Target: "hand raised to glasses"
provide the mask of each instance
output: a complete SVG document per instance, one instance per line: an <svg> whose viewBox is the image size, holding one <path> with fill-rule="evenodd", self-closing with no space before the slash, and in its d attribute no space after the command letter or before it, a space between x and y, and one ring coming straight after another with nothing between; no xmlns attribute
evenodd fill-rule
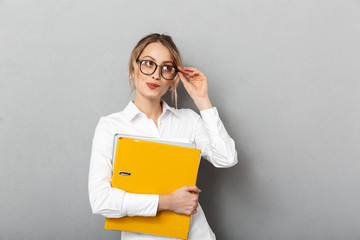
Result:
<svg viewBox="0 0 360 240"><path fill-rule="evenodd" d="M200 111L205 109L212 108L212 105L209 98L208 93L208 79L202 72L195 68L187 67L180 67L178 66L179 71L180 69L179 75L182 82L186 90L194 101L196 105ZM186 80L189 79L189 81Z"/></svg>

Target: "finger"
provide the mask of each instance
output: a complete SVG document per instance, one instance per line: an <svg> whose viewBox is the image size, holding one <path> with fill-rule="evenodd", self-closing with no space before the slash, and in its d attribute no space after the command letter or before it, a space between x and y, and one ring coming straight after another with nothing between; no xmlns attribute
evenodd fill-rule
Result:
<svg viewBox="0 0 360 240"><path fill-rule="evenodd" d="M191 72L183 71L181 68L179 74L182 73L183 75L184 76L188 78L190 78L190 77L193 72Z"/></svg>
<svg viewBox="0 0 360 240"><path fill-rule="evenodd" d="M197 213L197 209L196 209L192 211L191 215L193 215Z"/></svg>
<svg viewBox="0 0 360 240"><path fill-rule="evenodd" d="M205 76L202 72L198 71L181 71L185 77L186 76L188 78L193 78L197 76Z"/></svg>
<svg viewBox="0 0 360 240"><path fill-rule="evenodd" d="M199 193L202 191L196 186L187 186L186 190L190 192Z"/></svg>
<svg viewBox="0 0 360 240"><path fill-rule="evenodd" d="M195 209L197 209L199 205L198 202L197 203L194 208Z"/></svg>
<svg viewBox="0 0 360 240"><path fill-rule="evenodd" d="M179 72L180 79L183 83L184 85L188 84L188 81L185 76L182 72Z"/></svg>
<svg viewBox="0 0 360 240"><path fill-rule="evenodd" d="M198 73L192 73L191 75L190 73L190 78L191 78L201 75Z"/></svg>
<svg viewBox="0 0 360 240"><path fill-rule="evenodd" d="M181 68L185 71L200 71L196 68L190 67L183 67Z"/></svg>
<svg viewBox="0 0 360 240"><path fill-rule="evenodd" d="M180 74L181 73L184 75L189 73L186 73L185 69L184 71L182 67L178 66L177 67L179 71L178 73Z"/></svg>
<svg viewBox="0 0 360 240"><path fill-rule="evenodd" d="M181 72L186 73L192 73L196 71L191 70L187 70L183 68L182 67Z"/></svg>
<svg viewBox="0 0 360 240"><path fill-rule="evenodd" d="M198 69L194 68L186 67L180 67L180 68L178 67L181 72L186 73L192 73L196 72L197 73L201 73Z"/></svg>
<svg viewBox="0 0 360 240"><path fill-rule="evenodd" d="M186 90L187 89L191 86L188 85L191 85L185 77L183 73L179 72L180 79L182 82Z"/></svg>
<svg viewBox="0 0 360 240"><path fill-rule="evenodd" d="M181 73L182 72L185 73L185 72L189 72L189 70L188 70L184 67L177 66L177 67Z"/></svg>
<svg viewBox="0 0 360 240"><path fill-rule="evenodd" d="M195 80L196 77L201 75L198 73L182 73L187 79L191 80Z"/></svg>

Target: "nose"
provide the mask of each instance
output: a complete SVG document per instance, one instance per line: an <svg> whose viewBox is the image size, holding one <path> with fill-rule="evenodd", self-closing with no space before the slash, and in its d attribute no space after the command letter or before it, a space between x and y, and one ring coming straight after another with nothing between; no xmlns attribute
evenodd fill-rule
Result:
<svg viewBox="0 0 360 240"><path fill-rule="evenodd" d="M161 66L157 67L156 71L153 73L152 78L156 80L160 80L161 75L160 71L161 73L161 68L160 67Z"/></svg>

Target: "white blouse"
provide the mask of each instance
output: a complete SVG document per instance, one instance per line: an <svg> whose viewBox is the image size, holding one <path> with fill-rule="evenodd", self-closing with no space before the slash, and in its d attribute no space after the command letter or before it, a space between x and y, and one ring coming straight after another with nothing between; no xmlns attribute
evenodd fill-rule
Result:
<svg viewBox="0 0 360 240"><path fill-rule="evenodd" d="M106 217L113 218L119 218L125 216L156 216L158 207L159 195L141 194L132 194L116 188L111 188L113 143L114 135L118 133L122 134L161 138L170 141L195 142L196 148L201 149L202 157L208 160L216 167L222 168L234 166L237 162L237 154L234 142L230 137L226 131L215 107L200 111L201 117L191 109L176 109L169 106L163 101L163 111L157 121L158 126L155 125L154 121L141 112L131 100L123 111L100 118L94 134L90 164L88 185L90 205L94 214L100 214ZM199 205L197 214L192 215L191 220L188 240L214 240L215 236L208 224L201 206ZM145 240L150 239L154 240L175 239L166 237L122 231L121 240Z"/></svg>

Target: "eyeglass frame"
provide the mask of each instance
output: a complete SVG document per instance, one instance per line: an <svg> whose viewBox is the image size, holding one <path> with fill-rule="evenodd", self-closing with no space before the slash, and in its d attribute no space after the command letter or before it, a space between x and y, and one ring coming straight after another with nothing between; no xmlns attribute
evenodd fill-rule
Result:
<svg viewBox="0 0 360 240"><path fill-rule="evenodd" d="M159 65L155 62L151 60L143 59L142 60L138 59L135 61L140 63L140 64L139 68L141 72L145 75L150 75L154 74L157 69L158 66L160 66L160 74L164 79L169 80L173 80L176 76L179 71L180 73L180 71L176 66L166 65L167 64L163 65ZM149 61L154 63L156 67L155 68L153 72L148 74L143 72L141 69L141 63L145 61ZM167 66L175 68L175 73L173 78L169 79L164 77L162 73L162 67L165 67L163 66Z"/></svg>

